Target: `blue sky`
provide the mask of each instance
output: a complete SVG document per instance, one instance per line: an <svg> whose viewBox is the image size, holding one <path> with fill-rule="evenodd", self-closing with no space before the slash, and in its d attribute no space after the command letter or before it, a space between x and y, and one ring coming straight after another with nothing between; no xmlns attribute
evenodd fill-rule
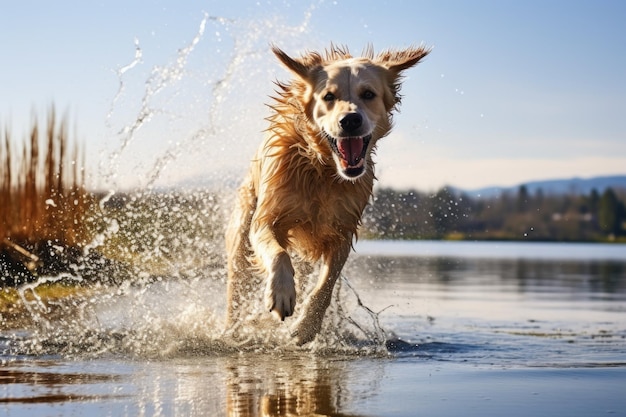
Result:
<svg viewBox="0 0 626 417"><path fill-rule="evenodd" d="M321 1L111 1L99 2L26 0L5 5L0 16L0 44L3 56L0 89L0 123L20 138L31 120L33 108L42 115L51 103L69 117L72 130L86 148L90 183L100 188L172 184L199 176L214 181L239 178L263 134L268 98L273 91L272 80L289 77L270 54L268 44L274 43L291 53L322 48L332 42L348 45L355 54L370 42L377 50L423 43L435 47L425 62L407 72L403 90L404 100L392 134L379 144L377 172L382 185L431 190L446 184L469 188L493 185L511 185L531 180L626 173L626 19L626 1Z"/></svg>

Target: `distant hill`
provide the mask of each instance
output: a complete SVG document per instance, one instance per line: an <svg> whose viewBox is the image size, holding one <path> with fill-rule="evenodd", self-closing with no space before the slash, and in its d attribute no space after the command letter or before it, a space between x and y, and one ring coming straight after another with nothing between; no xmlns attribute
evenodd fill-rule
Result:
<svg viewBox="0 0 626 417"><path fill-rule="evenodd" d="M532 181L508 187L493 186L474 189L463 189L456 187L447 187L450 191L467 194L472 197L480 196L488 198L502 194L503 192L516 193L521 185L525 185L529 193L535 194L540 188L545 195L579 194L589 194L594 187L600 194L607 188L626 190L626 175L619 175L615 176L605 176L589 178L575 178ZM223 172L219 177L204 175L192 176L169 186L160 188L161 191L177 189L233 190L238 187L245 172L232 170Z"/></svg>
<svg viewBox="0 0 626 417"><path fill-rule="evenodd" d="M558 195L561 194L589 194L593 188L602 193L606 188L621 189L626 190L626 175L620 175L616 176L607 176L588 178L575 178L534 181L523 183L509 187L501 187L495 186L469 190L457 190L472 196L491 197L499 195L505 192L516 193L521 185L525 185L529 193L535 194L540 188L544 194Z"/></svg>

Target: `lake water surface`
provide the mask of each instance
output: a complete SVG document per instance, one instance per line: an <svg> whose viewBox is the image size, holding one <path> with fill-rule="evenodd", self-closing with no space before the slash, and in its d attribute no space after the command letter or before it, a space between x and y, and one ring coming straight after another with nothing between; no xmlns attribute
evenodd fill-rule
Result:
<svg viewBox="0 0 626 417"><path fill-rule="evenodd" d="M35 328L0 330L0 414L10 416L341 416L581 416L626 415L626 249L623 245L473 242L361 242L357 244L338 289L324 332L312 346L292 347L284 334L290 320L254 330L267 335L239 347L228 343L220 325L224 302L223 271L208 271L206 280L159 282L144 287L115 289L102 293L76 316L58 323L48 321Z"/></svg>

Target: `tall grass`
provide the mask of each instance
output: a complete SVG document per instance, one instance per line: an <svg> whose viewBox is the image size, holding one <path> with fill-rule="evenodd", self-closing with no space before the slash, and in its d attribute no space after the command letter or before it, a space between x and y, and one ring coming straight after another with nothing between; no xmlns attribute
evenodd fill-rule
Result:
<svg viewBox="0 0 626 417"><path fill-rule="evenodd" d="M87 237L87 229L84 220L93 199L85 189L84 156L76 142L71 141L68 132L67 116L58 122L54 107L48 111L47 119L42 126L35 116L29 133L24 139L21 146L14 141L8 128L4 128L0 134L0 248L19 246L35 252L42 243L51 244L67 247L80 247Z"/></svg>

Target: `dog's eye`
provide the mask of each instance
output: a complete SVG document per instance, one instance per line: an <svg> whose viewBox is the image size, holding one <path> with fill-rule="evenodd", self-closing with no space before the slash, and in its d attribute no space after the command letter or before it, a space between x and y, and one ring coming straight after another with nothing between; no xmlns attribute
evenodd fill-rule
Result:
<svg viewBox="0 0 626 417"><path fill-rule="evenodd" d="M366 90L361 94L361 98L365 100L370 100L376 97L376 94L370 90Z"/></svg>
<svg viewBox="0 0 626 417"><path fill-rule="evenodd" d="M323 98L324 101L330 102L335 100L336 98L334 94L329 92Z"/></svg>

